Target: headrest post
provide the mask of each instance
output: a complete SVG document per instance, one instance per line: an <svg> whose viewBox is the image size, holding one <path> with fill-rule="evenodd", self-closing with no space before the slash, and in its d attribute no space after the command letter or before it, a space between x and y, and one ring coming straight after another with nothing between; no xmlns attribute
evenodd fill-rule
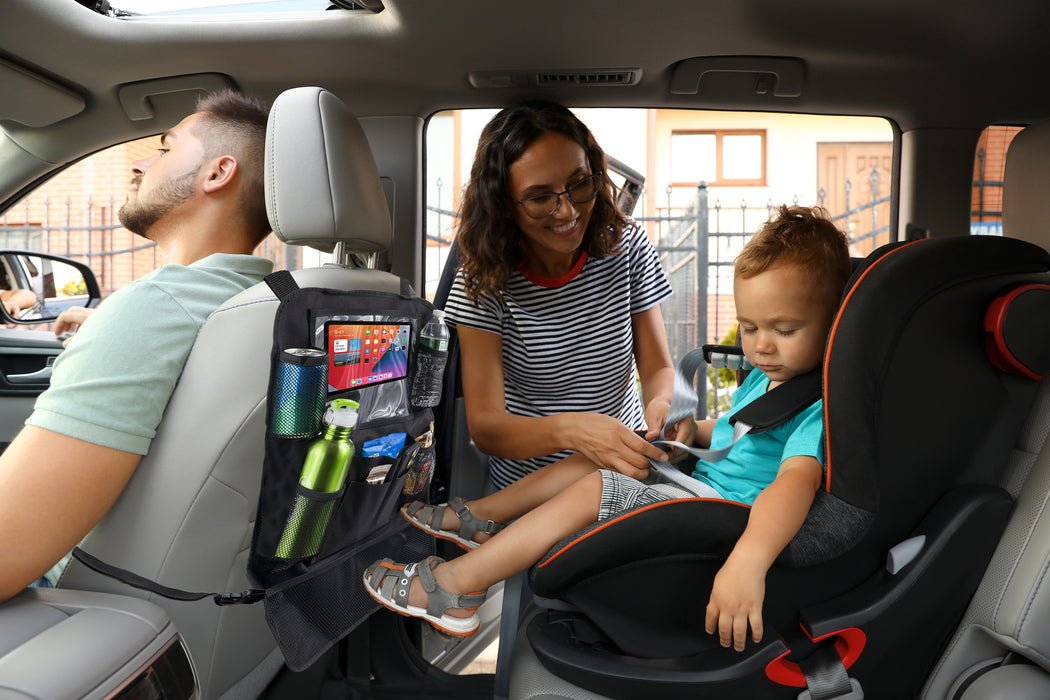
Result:
<svg viewBox="0 0 1050 700"><path fill-rule="evenodd" d="M379 256L377 252L370 252L366 253L357 253L356 256L362 262L364 267L368 269L377 269L378 267Z"/></svg>
<svg viewBox="0 0 1050 700"><path fill-rule="evenodd" d="M333 248L332 255L333 262L346 266L350 263L349 254L346 249L346 244L342 241L336 241Z"/></svg>

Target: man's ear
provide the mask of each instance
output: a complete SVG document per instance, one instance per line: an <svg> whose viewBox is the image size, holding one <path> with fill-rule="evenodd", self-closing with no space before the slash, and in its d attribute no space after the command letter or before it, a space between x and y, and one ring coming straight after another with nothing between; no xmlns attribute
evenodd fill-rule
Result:
<svg viewBox="0 0 1050 700"><path fill-rule="evenodd" d="M206 163L203 169L205 177L202 185L206 193L214 193L231 184L235 179L239 169L236 159L229 155L225 155L213 159Z"/></svg>

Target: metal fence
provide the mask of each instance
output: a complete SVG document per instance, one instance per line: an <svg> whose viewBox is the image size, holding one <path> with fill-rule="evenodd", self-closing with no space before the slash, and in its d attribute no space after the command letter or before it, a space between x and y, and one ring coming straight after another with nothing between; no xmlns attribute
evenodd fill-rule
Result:
<svg viewBox="0 0 1050 700"><path fill-rule="evenodd" d="M732 294L732 262L746 241L770 216L777 203L769 201L754 206L745 201L729 207L716 198L712 203L706 183L699 183L690 206L674 208L671 204L672 190L666 191L667 203L656 216L636 215L635 220L643 224L653 239L664 270L675 293L661 305L670 351L675 359L706 343L728 341L736 326ZM889 241L888 196L861 203L851 202L852 182L844 182L845 209L831 217L861 254ZM442 206L439 189L439 201L428 209L431 217L428 237L434 269L440 269L453 237L457 212ZM698 391L707 393L707 414L717 415L726 409L734 380L731 372L710 370L698 383ZM872 170L871 192L878 192L878 172ZM819 204L823 206L828 193L822 189L818 194Z"/></svg>
<svg viewBox="0 0 1050 700"><path fill-rule="evenodd" d="M655 246L675 294L663 303L661 308L672 358L679 358L692 349L711 342L733 343L736 325L732 294L732 263L746 241L772 214L776 204L772 200L755 207L742 200L738 206L727 207L719 200L709 202L709 191L704 183L699 183L693 204L679 215L639 216L655 239ZM851 246L869 250L889 241L889 222L885 212L881 223L879 217L880 206L889 204L889 196L850 206L851 183L846 180L846 210L832 216L839 228L847 233ZM709 369L707 376L698 378L698 395L707 395L705 415L717 415L727 409L734 379L730 372ZM872 191L877 192L877 173L872 171ZM827 193L819 192L819 204L823 205Z"/></svg>
<svg viewBox="0 0 1050 700"><path fill-rule="evenodd" d="M676 293L662 305L671 354L676 358L706 342L720 342L736 327L732 301L732 261L747 239L770 215L775 205L771 200L754 206L745 201L730 206L711 200L706 184L700 182L689 207L672 209L668 190L667 203L655 216L636 215L653 237L665 271ZM124 230L115 217L120 204L112 199L100 202L91 199L78 203L72 200L34 202L28 199L0 216L0 246L61 254L87 263L95 272L104 295L156 268L158 262L154 244ZM861 203L851 202L852 182L845 181L845 210L832 216L853 244L869 250L889 240L888 196ZM435 206L428 206L427 269L440 271L452 241L458 213L444 206L440 194ZM300 251L269 236L255 253L274 261L276 269L298 269ZM728 399L729 378L712 373L701 390L708 392L708 409L713 415L721 411ZM870 192L878 192L878 172L873 170ZM974 181L974 187L998 186L1002 183ZM979 209L983 217L999 217L999 212ZM818 192L819 203L823 205L827 192Z"/></svg>
<svg viewBox="0 0 1050 700"><path fill-rule="evenodd" d="M104 297L117 288L154 270L158 264L155 244L124 229L115 216L122 203L112 198L101 202L91 199L79 201L69 198L57 202L47 199L36 201L28 198L0 216L0 247L63 255L85 263L94 271ZM276 269L294 269L298 267L298 247L285 245L271 234L256 250L256 254L274 261Z"/></svg>

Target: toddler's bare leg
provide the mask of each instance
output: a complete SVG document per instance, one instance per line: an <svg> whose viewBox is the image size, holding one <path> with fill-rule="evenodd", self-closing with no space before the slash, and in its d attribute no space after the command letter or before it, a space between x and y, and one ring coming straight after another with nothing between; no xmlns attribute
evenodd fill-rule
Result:
<svg viewBox="0 0 1050 700"><path fill-rule="evenodd" d="M534 472L500 490L480 499L466 502L473 516L500 524L506 523L527 513L550 499L586 475L594 472L599 468L582 454L577 453ZM445 508L441 529L458 530L459 520L451 508ZM479 532L474 539L482 543L491 536Z"/></svg>
<svg viewBox="0 0 1050 700"><path fill-rule="evenodd" d="M450 593L466 593L480 591L534 564L557 542L597 520L602 490L602 477L593 467L591 473L577 479L561 492L519 518L483 546L434 567L434 573L440 586ZM417 578L412 584L409 601L411 605L426 606L426 594ZM450 615L470 616L468 611L449 610Z"/></svg>

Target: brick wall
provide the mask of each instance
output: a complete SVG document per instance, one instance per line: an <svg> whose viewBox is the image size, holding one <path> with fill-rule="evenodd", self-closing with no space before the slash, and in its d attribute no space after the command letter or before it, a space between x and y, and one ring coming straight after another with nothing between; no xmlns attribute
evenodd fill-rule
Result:
<svg viewBox="0 0 1050 700"><path fill-rule="evenodd" d="M159 137L150 137L109 148L70 167L33 192L27 199L8 210L0 220L0 234L8 233L7 241L0 239L2 247L24 247L68 256L89 263L98 278L104 294L152 271L158 263L152 244L120 227L116 214L125 201L132 176L131 167L135 161L154 155L159 145ZM271 235L255 253L273 259L278 268L284 267L284 245ZM30 239L23 238L28 227L32 231Z"/></svg>
<svg viewBox="0 0 1050 700"><path fill-rule="evenodd" d="M1001 183L1004 175L1006 155L1010 142L1023 127L994 125L985 129L978 142L976 154L983 154L983 163L981 157L975 157L973 181L974 181L972 203L973 221L982 222L990 222L1001 221L1002 199L1002 188ZM982 181L989 184L979 185Z"/></svg>

